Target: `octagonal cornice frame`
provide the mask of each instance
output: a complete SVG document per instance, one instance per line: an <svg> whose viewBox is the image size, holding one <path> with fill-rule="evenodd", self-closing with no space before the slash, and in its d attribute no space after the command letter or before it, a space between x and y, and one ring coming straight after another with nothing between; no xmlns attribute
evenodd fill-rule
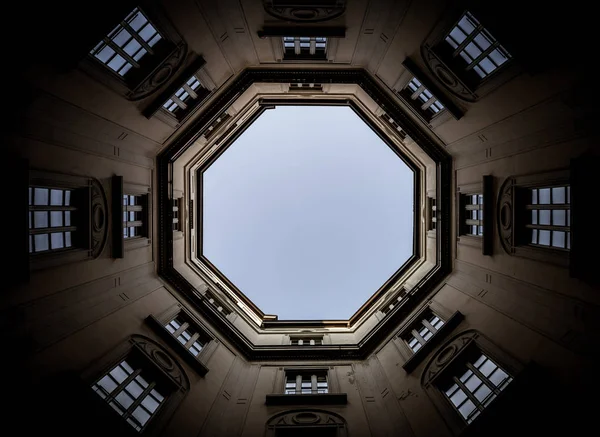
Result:
<svg viewBox="0 0 600 437"><path fill-rule="evenodd" d="M248 68L242 72L211 101L200 110L196 118L156 157L157 183L158 227L157 231L158 245L158 274L172 287L176 290L234 346L249 360L312 360L316 359L343 360L361 359L369 355L386 338L393 334L401 321L432 292L451 271L450 217L451 203L452 159L430 131L409 115L394 96L364 69L312 68L290 68L282 69L260 68ZM435 163L437 175L436 196L439 204L437 234L437 262L434 268L411 289L409 298L397 306L366 335L357 344L294 348L289 346L269 346L255 345L232 323L213 307L207 305L192 285L173 265L173 233L170 220L171 208L169 195L170 165L210 126L213 121L254 83L283 83L356 84L396 122Z"/></svg>

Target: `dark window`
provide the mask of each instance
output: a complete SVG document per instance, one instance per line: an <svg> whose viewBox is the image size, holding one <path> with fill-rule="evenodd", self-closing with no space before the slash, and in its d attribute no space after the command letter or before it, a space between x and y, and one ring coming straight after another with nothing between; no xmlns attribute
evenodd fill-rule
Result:
<svg viewBox="0 0 600 437"><path fill-rule="evenodd" d="M328 391L327 370L314 370L310 371L286 371L285 394L321 394L330 392Z"/></svg>
<svg viewBox="0 0 600 437"><path fill-rule="evenodd" d="M438 387L450 403L467 423L471 423L500 393L512 380L512 377L487 356L476 349L467 359L453 369L451 377L443 381Z"/></svg>
<svg viewBox="0 0 600 437"><path fill-rule="evenodd" d="M70 249L76 246L76 236L77 228L75 224L77 216L76 197L73 190L38 186L29 186L29 253L35 253L61 251Z"/></svg>
<svg viewBox="0 0 600 437"><path fill-rule="evenodd" d="M91 50L90 54L97 60L120 76L125 77L132 70L139 69L147 58L155 53L153 47L162 39L161 35L140 9L136 8Z"/></svg>
<svg viewBox="0 0 600 437"><path fill-rule="evenodd" d="M570 185L559 186L532 188L527 190L527 196L529 200L526 205L528 220L525 226L527 230L528 238L527 243L539 247L553 248L557 249L570 250L571 233L570 232L571 221L570 206Z"/></svg>
<svg viewBox="0 0 600 437"><path fill-rule="evenodd" d="M211 92L202 85L202 83L195 73L163 104L163 109L180 120L205 97Z"/></svg>
<svg viewBox="0 0 600 437"><path fill-rule="evenodd" d="M323 37L283 36L284 59L305 59L309 60L320 59L326 59L327 47L327 38Z"/></svg>
<svg viewBox="0 0 600 437"><path fill-rule="evenodd" d="M437 99L414 75L404 88L400 92L401 96L405 98L408 102L415 109L428 121L429 121L435 116L444 110L446 108Z"/></svg>
<svg viewBox="0 0 600 437"><path fill-rule="evenodd" d="M420 318L420 319L407 330L405 332L403 340L414 353L415 353L424 346L426 342L430 340L433 336L444 324L444 320L430 310L427 310Z"/></svg>
<svg viewBox="0 0 600 437"><path fill-rule="evenodd" d="M164 403L167 393L156 384L151 373L147 371L133 359L129 357L119 363L92 385L93 390L103 399L137 431L142 431L147 424L156 414Z"/></svg>
<svg viewBox="0 0 600 437"><path fill-rule="evenodd" d="M187 320L185 318L182 313L179 313L165 325L166 330L195 357L197 357L206 344L210 341L201 331Z"/></svg>
<svg viewBox="0 0 600 437"><path fill-rule="evenodd" d="M123 230L124 238L132 238L146 236L146 213L146 195L133 195L123 194Z"/></svg>
<svg viewBox="0 0 600 437"><path fill-rule="evenodd" d="M449 47L452 51L451 56L461 62L467 75L474 75L478 80L482 80L505 64L511 59L510 55L491 34L488 30L484 28L474 16L467 10L444 38Z"/></svg>
<svg viewBox="0 0 600 437"><path fill-rule="evenodd" d="M462 214L460 226L461 231L460 234L480 237L483 236L484 227L483 216L484 213L483 208L484 195L480 194L468 194L466 195L461 195L461 204Z"/></svg>
<svg viewBox="0 0 600 437"><path fill-rule="evenodd" d="M180 214L180 209L181 199L174 199L172 200L173 206L173 217L172 221L173 225L173 231L182 231L182 224Z"/></svg>
<svg viewBox="0 0 600 437"><path fill-rule="evenodd" d="M310 345L310 346L317 345L322 345L323 343L323 337L291 337L290 342L291 345L303 346Z"/></svg>

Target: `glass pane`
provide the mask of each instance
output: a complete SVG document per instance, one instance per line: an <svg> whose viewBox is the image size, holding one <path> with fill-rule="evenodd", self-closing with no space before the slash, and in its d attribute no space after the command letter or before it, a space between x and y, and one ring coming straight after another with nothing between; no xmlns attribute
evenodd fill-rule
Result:
<svg viewBox="0 0 600 437"><path fill-rule="evenodd" d="M568 186L566 187L567 193L567 203L570 203L570 186Z"/></svg>
<svg viewBox="0 0 600 437"><path fill-rule="evenodd" d="M145 40L143 41L148 41L156 34L156 30L151 24L147 24L139 33L139 35Z"/></svg>
<svg viewBox="0 0 600 437"><path fill-rule="evenodd" d="M454 27L450 33L451 34L449 34L456 43L461 44L466 38L466 37L465 33L461 31L459 27Z"/></svg>
<svg viewBox="0 0 600 437"><path fill-rule="evenodd" d="M126 379L128 375L127 374L121 366L116 366L110 373L111 376L119 383L123 382Z"/></svg>
<svg viewBox="0 0 600 437"><path fill-rule="evenodd" d="M463 404L459 409L459 411L464 418L467 419L470 414L475 410L475 406L471 400L469 400Z"/></svg>
<svg viewBox="0 0 600 437"><path fill-rule="evenodd" d="M62 232L57 232L59 233L52 233L51 236L51 247L52 249L56 249L63 248L64 246L64 236Z"/></svg>
<svg viewBox="0 0 600 437"><path fill-rule="evenodd" d="M501 368L498 368L490 375L489 379L493 384L497 386L501 385L501 384L508 376Z"/></svg>
<svg viewBox="0 0 600 437"><path fill-rule="evenodd" d="M129 212L129 220L131 221L135 221L135 212Z"/></svg>
<svg viewBox="0 0 600 437"><path fill-rule="evenodd" d="M565 187L554 187L556 188L552 188L552 203L555 204L562 204L566 203Z"/></svg>
<svg viewBox="0 0 600 437"><path fill-rule="evenodd" d="M555 247L564 248L565 246L565 232L561 231L552 231L552 246Z"/></svg>
<svg viewBox="0 0 600 437"><path fill-rule="evenodd" d="M35 188L34 191L34 205L48 205L49 200L49 196L48 189L44 188Z"/></svg>
<svg viewBox="0 0 600 437"><path fill-rule="evenodd" d="M149 420L150 416L142 407L138 406L133 412L132 414L142 427L143 426L144 426L148 420Z"/></svg>
<svg viewBox="0 0 600 437"><path fill-rule="evenodd" d="M551 211L549 210L539 210L539 224L542 225L550 225L551 221Z"/></svg>
<svg viewBox="0 0 600 437"><path fill-rule="evenodd" d="M566 226L566 210L553 210L552 213L552 224L558 226Z"/></svg>
<svg viewBox="0 0 600 437"><path fill-rule="evenodd" d="M539 189L539 203L542 204L550 204L550 198L551 192L550 188L541 188L543 189Z"/></svg>
<svg viewBox="0 0 600 437"><path fill-rule="evenodd" d="M64 216L65 222L65 226L71 226L71 211L65 211Z"/></svg>
<svg viewBox="0 0 600 437"><path fill-rule="evenodd" d="M152 396L146 396L143 400L141 404L152 413L158 408L159 404Z"/></svg>
<svg viewBox="0 0 600 437"><path fill-rule="evenodd" d="M133 30L138 31L147 21L141 12L137 11L139 12L136 12L132 19L130 19L129 24L133 29Z"/></svg>
<svg viewBox="0 0 600 437"><path fill-rule="evenodd" d="M479 33L475 36L474 41L476 42L480 49L485 51L487 48L491 46L491 43L487 36L482 33Z"/></svg>
<svg viewBox="0 0 600 437"><path fill-rule="evenodd" d="M65 234L65 247L70 247L72 246L71 237L71 231L66 231Z"/></svg>
<svg viewBox="0 0 600 437"><path fill-rule="evenodd" d="M115 71L118 71L126 62L126 60L119 55L117 54L108 64L109 67Z"/></svg>
<svg viewBox="0 0 600 437"><path fill-rule="evenodd" d="M146 49L142 48L133 56L133 58L135 61L139 61L147 52Z"/></svg>
<svg viewBox="0 0 600 437"><path fill-rule="evenodd" d="M145 388L148 387L148 384L146 380L140 375L137 375L135 379L141 386Z"/></svg>
<svg viewBox="0 0 600 437"><path fill-rule="evenodd" d="M127 390L132 397L137 398L142 394L143 390L143 388L135 381L131 381L126 387Z"/></svg>
<svg viewBox="0 0 600 437"><path fill-rule="evenodd" d="M113 49L109 46L105 46L100 52L94 56L102 62L106 64L109 60L115 53Z"/></svg>
<svg viewBox="0 0 600 437"><path fill-rule="evenodd" d="M107 375L105 375L97 384L105 390L107 394L110 394L117 386L117 385L111 377Z"/></svg>
<svg viewBox="0 0 600 437"><path fill-rule="evenodd" d="M532 204L537 204L538 202L538 191L537 189L533 189L531 190L532 196Z"/></svg>
<svg viewBox="0 0 600 437"><path fill-rule="evenodd" d="M125 372L129 375L133 373L134 371L129 364L125 361L124 360L121 364L121 366Z"/></svg>
<svg viewBox="0 0 600 437"><path fill-rule="evenodd" d="M487 377L495 370L497 366L490 360L486 360L485 362L479 369L482 374Z"/></svg>
<svg viewBox="0 0 600 437"><path fill-rule="evenodd" d="M507 61L507 57L498 49L494 49L489 55L490 58L499 66L503 64L503 63Z"/></svg>
<svg viewBox="0 0 600 437"><path fill-rule="evenodd" d="M482 52L481 51L472 41L471 43L467 44L467 45L464 50L470 55L473 59L478 57Z"/></svg>
<svg viewBox="0 0 600 437"><path fill-rule="evenodd" d="M537 210L532 210L531 213L531 224L536 224L538 223L537 216L538 218L538 214Z"/></svg>
<svg viewBox="0 0 600 437"><path fill-rule="evenodd" d="M487 360L487 358L486 356L482 354L473 364L473 366L479 369L482 364Z"/></svg>
<svg viewBox="0 0 600 437"><path fill-rule="evenodd" d="M479 65L488 75L496 69L496 67L487 56L480 61L479 60Z"/></svg>
<svg viewBox="0 0 600 437"><path fill-rule="evenodd" d="M50 224L52 227L56 227L63 226L63 212L61 211L51 211L50 214Z"/></svg>
<svg viewBox="0 0 600 437"><path fill-rule="evenodd" d="M445 38L445 41L454 49L456 49L458 46L454 40L450 37L449 36Z"/></svg>
<svg viewBox="0 0 600 437"><path fill-rule="evenodd" d="M474 29L473 23L469 20L466 14L461 18L461 19L458 24L466 34L470 34Z"/></svg>
<svg viewBox="0 0 600 437"><path fill-rule="evenodd" d="M567 242L567 249L570 249L570 232L567 232L566 238Z"/></svg>
<svg viewBox="0 0 600 437"><path fill-rule="evenodd" d="M49 250L49 243L48 234L38 234L34 236L35 250L37 252Z"/></svg>
<svg viewBox="0 0 600 437"><path fill-rule="evenodd" d="M532 230L532 236L531 241L533 244L537 244L537 230Z"/></svg>
<svg viewBox="0 0 600 437"><path fill-rule="evenodd" d="M467 395L460 389L458 389L454 395L450 397L451 402L457 407L458 407L467 399Z"/></svg>
<svg viewBox="0 0 600 437"><path fill-rule="evenodd" d="M43 228L48 227L48 212L46 211L35 211L33 212L34 216L34 227L37 228Z"/></svg>
<svg viewBox="0 0 600 437"><path fill-rule="evenodd" d="M484 384L481 387L474 392L475 397L481 402L483 402L491 392L490 388Z"/></svg>
<svg viewBox="0 0 600 437"><path fill-rule="evenodd" d="M570 210L568 210L566 211L567 221L567 226L571 226L570 219Z"/></svg>
<svg viewBox="0 0 600 437"><path fill-rule="evenodd" d="M28 190L28 205L31 205L32 203L33 192L32 187L29 187Z"/></svg>
<svg viewBox="0 0 600 437"><path fill-rule="evenodd" d="M461 377L460 380L461 382L465 382L473 373L471 370L467 370Z"/></svg>
<svg viewBox="0 0 600 437"><path fill-rule="evenodd" d="M446 395L450 397L451 396L459 389L458 385L455 383L445 392L446 394Z"/></svg>
<svg viewBox="0 0 600 437"><path fill-rule="evenodd" d="M124 50L128 55L133 56L141 47L141 45L134 39L132 39L124 48Z"/></svg>
<svg viewBox="0 0 600 437"><path fill-rule="evenodd" d="M539 230L538 243L538 244L543 245L550 245L550 231L546 230Z"/></svg>
<svg viewBox="0 0 600 437"><path fill-rule="evenodd" d="M121 391L115 398L116 401L125 409L129 408L132 405L133 401L132 397L128 395L125 391Z"/></svg>
<svg viewBox="0 0 600 437"><path fill-rule="evenodd" d="M119 47L123 47L126 43L128 41L131 39L131 35L127 30L123 29L121 29L121 30L117 35L112 38L113 42Z"/></svg>
<svg viewBox="0 0 600 437"><path fill-rule="evenodd" d="M465 381L465 386L472 392L478 388L481 383L481 381L476 375L472 375L470 378Z"/></svg>

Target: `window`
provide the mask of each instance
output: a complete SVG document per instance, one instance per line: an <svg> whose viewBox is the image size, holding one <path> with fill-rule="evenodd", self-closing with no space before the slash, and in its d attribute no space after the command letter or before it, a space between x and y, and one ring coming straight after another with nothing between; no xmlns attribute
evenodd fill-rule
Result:
<svg viewBox="0 0 600 437"><path fill-rule="evenodd" d="M299 346L308 345L312 346L317 345L322 345L323 343L323 336L318 336L312 337L307 336L303 337L291 337L290 340L290 344L293 345Z"/></svg>
<svg viewBox="0 0 600 437"><path fill-rule="evenodd" d="M460 57L465 63L465 69L467 73L473 72L481 79L485 78L510 60L511 56L479 22L469 11L466 11L450 31L445 38L446 43L451 47L453 57Z"/></svg>
<svg viewBox="0 0 600 437"><path fill-rule="evenodd" d="M479 237L483 236L484 226L483 216L484 212L483 208L484 196L481 194L469 194L465 195L461 195L463 215L461 222L461 235L466 235Z"/></svg>
<svg viewBox="0 0 600 437"><path fill-rule="evenodd" d="M184 319L180 313L171 320L165 325L166 330L174 336L194 357L197 357L209 340L206 338Z"/></svg>
<svg viewBox="0 0 600 437"><path fill-rule="evenodd" d="M435 230L437 225L437 214L436 199L432 197L428 197L428 206L430 214L429 219L428 226L428 230Z"/></svg>
<svg viewBox="0 0 600 437"><path fill-rule="evenodd" d="M566 250L570 250L571 233L570 232L571 221L570 206L570 185L564 185L562 186L532 188L528 190L528 196L530 200L526 206L528 212L529 220L525 226L530 234L529 240L529 244L540 247L553 248Z"/></svg>
<svg viewBox="0 0 600 437"><path fill-rule="evenodd" d="M323 37L288 36L283 36L284 59L307 59L311 60L320 59L326 59L327 47L327 38Z"/></svg>
<svg viewBox="0 0 600 437"><path fill-rule="evenodd" d="M123 232L124 238L132 238L144 236L146 235L145 222L145 215L148 212L145 211L146 195L135 195L123 194Z"/></svg>
<svg viewBox="0 0 600 437"><path fill-rule="evenodd" d="M194 107L204 99L210 92L202 84L200 79L197 74L194 74L162 105L163 109L180 120Z"/></svg>
<svg viewBox="0 0 600 437"><path fill-rule="evenodd" d="M286 371L285 379L285 394L321 394L328 393L327 370L313 370L311 371Z"/></svg>
<svg viewBox="0 0 600 437"><path fill-rule="evenodd" d="M149 21L145 14L140 9L136 8L91 50L90 54L97 60L106 66L120 76L125 77L131 69L139 69L143 58L145 59L154 54L154 46L163 38L158 31Z"/></svg>
<svg viewBox="0 0 600 437"><path fill-rule="evenodd" d="M173 208L173 231L181 231L183 230L182 223L180 220L180 206L182 198L178 199L174 199L172 200Z"/></svg>
<svg viewBox="0 0 600 437"><path fill-rule="evenodd" d="M429 309L425 314L423 314L419 321L412 326L409 333L405 334L404 340L413 353L419 351L444 324L444 321Z"/></svg>
<svg viewBox="0 0 600 437"><path fill-rule="evenodd" d="M76 245L75 233L77 229L76 224L77 209L74 205L74 190L35 186L29 186L29 253L35 253L67 250Z"/></svg>
<svg viewBox="0 0 600 437"><path fill-rule="evenodd" d="M445 109L445 108L429 90L413 75L410 80L401 91L400 94L428 121Z"/></svg>
<svg viewBox="0 0 600 437"><path fill-rule="evenodd" d="M450 380L440 386L440 388L450 403L467 423L471 423L500 393L512 380L511 376L483 353L478 351L474 356L463 365L458 367Z"/></svg>
<svg viewBox="0 0 600 437"><path fill-rule="evenodd" d="M122 361L96 382L92 386L93 390L103 399L135 429L140 432L157 412L165 400L165 395L153 380L149 372L145 372L141 367L129 358Z"/></svg>

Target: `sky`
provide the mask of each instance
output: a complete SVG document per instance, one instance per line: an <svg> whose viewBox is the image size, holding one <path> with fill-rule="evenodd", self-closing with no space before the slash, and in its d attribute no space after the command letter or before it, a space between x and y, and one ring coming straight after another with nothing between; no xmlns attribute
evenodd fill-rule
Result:
<svg viewBox="0 0 600 437"><path fill-rule="evenodd" d="M413 232L413 173L381 139L347 106L279 106L262 114L203 174L203 254L232 282L266 314L275 314L282 320L348 319L412 254Z"/></svg>

